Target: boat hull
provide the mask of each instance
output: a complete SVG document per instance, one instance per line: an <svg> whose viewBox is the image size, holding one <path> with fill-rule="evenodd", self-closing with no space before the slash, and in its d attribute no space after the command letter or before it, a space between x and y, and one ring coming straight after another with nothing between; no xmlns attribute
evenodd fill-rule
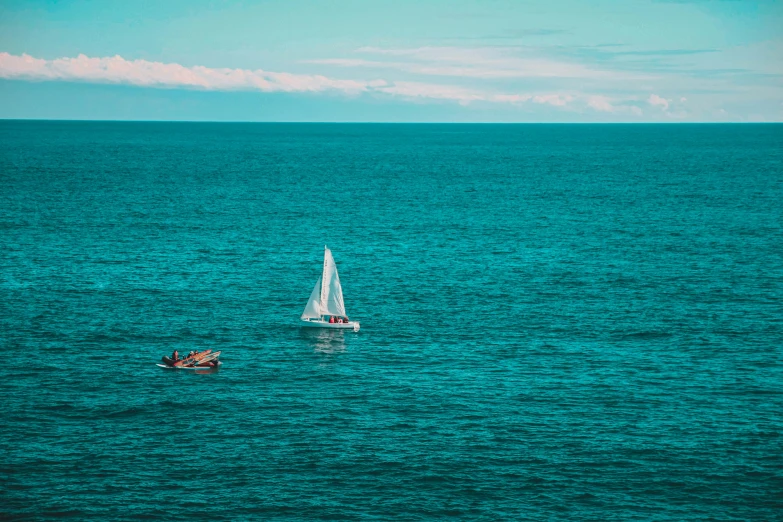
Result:
<svg viewBox="0 0 783 522"><path fill-rule="evenodd" d="M222 362L217 361L217 365L211 366L187 366L189 367L181 366L169 366L165 364L159 364L161 363L155 364L159 367L164 369L181 370L189 370L193 371L202 370L202 371L217 370L221 365L222 367Z"/></svg>
<svg viewBox="0 0 783 522"><path fill-rule="evenodd" d="M339 329L344 329L358 331L360 328L360 323L351 321L346 323L330 323L326 321L312 321L300 320L300 325L304 327L316 328Z"/></svg>

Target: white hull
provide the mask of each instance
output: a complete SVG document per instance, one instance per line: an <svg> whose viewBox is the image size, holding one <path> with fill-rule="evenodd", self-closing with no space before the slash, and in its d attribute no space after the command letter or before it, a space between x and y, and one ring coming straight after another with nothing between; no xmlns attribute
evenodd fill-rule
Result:
<svg viewBox="0 0 783 522"><path fill-rule="evenodd" d="M351 321L346 323L329 323L328 321L320 320L300 320L300 325L304 327L324 328L335 329L350 329L356 331L360 330L360 323Z"/></svg>
<svg viewBox="0 0 783 522"><path fill-rule="evenodd" d="M157 364L158 367L166 369L183 370L215 370L221 366L222 366L222 362L219 361L217 366L213 367L197 366L190 366L186 367L182 366L178 366L174 367L163 364Z"/></svg>

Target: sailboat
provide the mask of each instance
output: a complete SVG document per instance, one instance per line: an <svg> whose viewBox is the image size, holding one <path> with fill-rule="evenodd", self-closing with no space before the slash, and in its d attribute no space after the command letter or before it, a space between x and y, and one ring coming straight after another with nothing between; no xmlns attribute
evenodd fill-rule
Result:
<svg viewBox="0 0 783 522"><path fill-rule="evenodd" d="M336 266L330 250L325 245L323 268L322 274L316 283L305 308L300 318L302 326L338 329L352 329L357 332L360 327L359 322L348 319L345 309L342 290Z"/></svg>

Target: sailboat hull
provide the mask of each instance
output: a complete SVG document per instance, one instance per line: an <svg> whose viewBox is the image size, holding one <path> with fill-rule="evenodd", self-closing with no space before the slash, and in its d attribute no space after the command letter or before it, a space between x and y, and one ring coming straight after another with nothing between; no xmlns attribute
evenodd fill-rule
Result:
<svg viewBox="0 0 783 522"><path fill-rule="evenodd" d="M360 322L335 323L330 323L326 321L316 320L308 321L310 320L300 320L300 325L304 327L322 328L339 329L348 329L356 331L360 330Z"/></svg>

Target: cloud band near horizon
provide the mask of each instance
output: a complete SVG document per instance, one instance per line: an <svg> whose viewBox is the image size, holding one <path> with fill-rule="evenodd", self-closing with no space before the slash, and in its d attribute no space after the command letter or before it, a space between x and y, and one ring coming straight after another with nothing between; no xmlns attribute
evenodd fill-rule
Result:
<svg viewBox="0 0 783 522"><path fill-rule="evenodd" d="M91 57L81 54L74 58L65 57L49 60L34 57L26 54L18 55L0 51L0 79L39 81L60 81L120 84L154 88L179 88L218 91L247 91L297 93L335 93L351 96L366 94L385 95L410 101L429 100L450 101L465 105L475 102L516 105L530 103L549 106L560 109L587 109L599 112L625 112L632 115L641 115L641 109L615 106L606 97L570 92L512 93L494 92L453 85L408 81L338 79L317 75L242 69L214 68L147 61L142 59L128 60L118 55L111 57Z"/></svg>

